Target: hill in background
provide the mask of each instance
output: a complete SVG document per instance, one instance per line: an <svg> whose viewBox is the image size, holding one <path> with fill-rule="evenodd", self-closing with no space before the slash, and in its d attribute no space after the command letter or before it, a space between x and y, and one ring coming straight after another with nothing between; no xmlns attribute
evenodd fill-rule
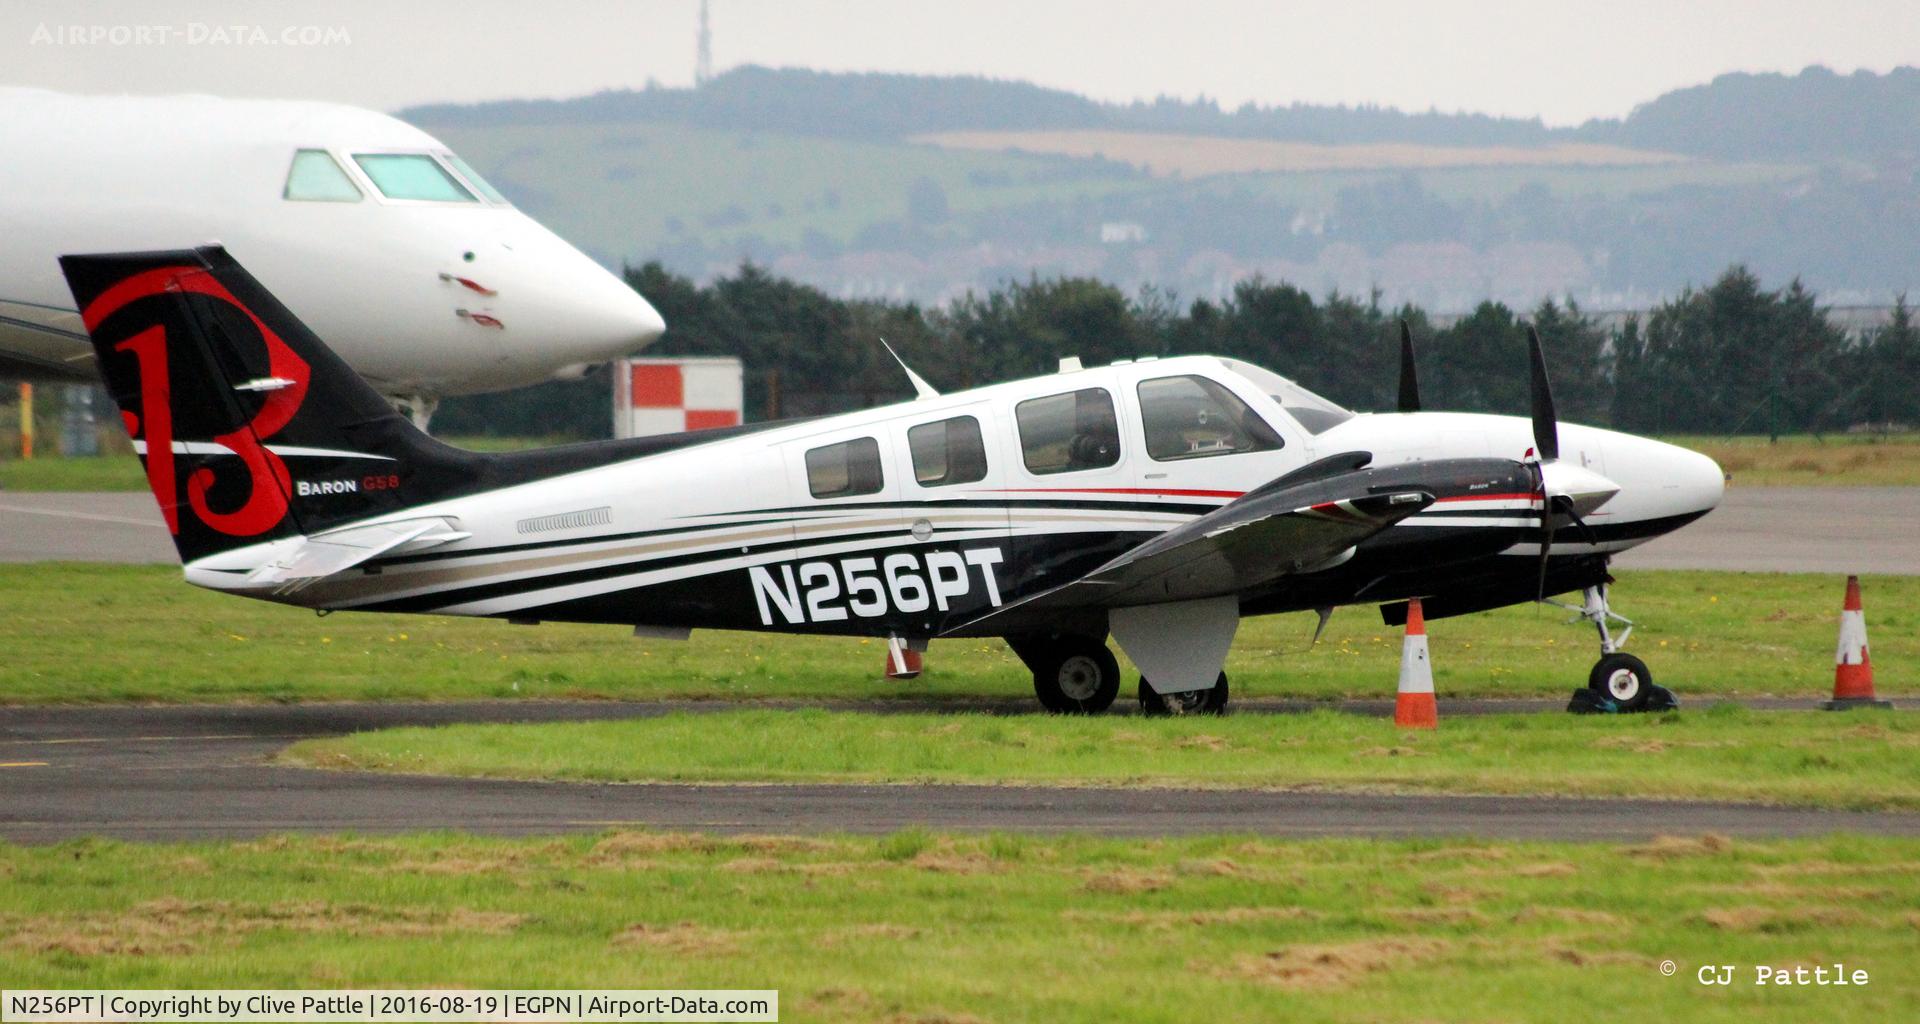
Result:
<svg viewBox="0 0 1920 1024"><path fill-rule="evenodd" d="M1620 120L1549 129L1536 120L1370 108L1296 106L1223 109L1208 100L1109 104L1029 84L963 77L840 74L741 67L694 89L651 88L563 100L411 108L400 115L443 138L526 209L609 264L655 261L703 279L750 259L839 295L935 301L1031 274L1098 275L1131 289L1150 282L1186 297L1221 296L1252 276L1287 279L1315 291L1368 292L1446 312L1490 297L1525 306L1548 294L1572 295L1590 308L1636 307L1744 261L1769 278L1803 277L1833 300L1882 302L1920 277L1910 253L1920 217L1920 70L1843 76L1815 67L1794 76L1733 74L1656 98Z"/></svg>

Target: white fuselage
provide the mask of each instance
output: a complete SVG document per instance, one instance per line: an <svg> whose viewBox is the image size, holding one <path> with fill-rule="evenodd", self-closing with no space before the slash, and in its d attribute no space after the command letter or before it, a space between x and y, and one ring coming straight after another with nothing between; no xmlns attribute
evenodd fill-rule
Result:
<svg viewBox="0 0 1920 1024"><path fill-rule="evenodd" d="M632 353L659 336L664 324L651 306L617 277L504 201L497 201L431 136L384 114L339 105L204 97L94 97L0 87L0 375L90 379L92 354L56 260L63 254L185 248L217 240L383 394L430 398L519 387ZM396 199L386 194L355 157L381 154L428 155L467 195L459 200ZM359 198L316 201L288 197L290 169L297 150L324 150Z"/></svg>
<svg viewBox="0 0 1920 1024"><path fill-rule="evenodd" d="M690 580L738 581L756 566L797 568L802 603L797 617L756 582L759 626L860 632L863 607L875 631L913 595L911 580L856 596L858 559L1005 544L1004 556L990 565L967 561L964 576L947 578L978 606L1069 580L1048 578L1051 553L1167 531L1326 455L1371 451L1374 466L1462 458L1522 460L1533 443L1530 421L1517 417L1440 413L1358 415L1312 432L1269 392L1276 388L1213 357L1183 357L1080 370L788 425L516 486L409 508L378 520L445 519L445 528L471 536L435 549L431 561L387 565L381 573L322 583L301 592L300 603L339 608L380 607L411 599L442 613L540 617L542 608ZM1560 461L1618 485L1585 515L1596 529L1684 520L1716 506L1723 476L1711 459L1676 446L1607 430L1562 424ZM1152 457L1143 420L1142 383L1184 375L1203 378L1227 389L1270 426L1282 444L1269 450L1163 459ZM1043 473L1017 411L1022 402L1091 389L1107 392L1118 420L1118 453L1111 466ZM928 464L915 458L911 429L957 417L974 417L981 429L986 467L977 480L927 484ZM1450 496L1388 531L1457 525L1463 529L1538 524L1533 494ZM880 477L847 497L818 498L808 453L870 439L878 448ZM238 574L276 558L274 545L262 543L189 564L189 580L218 590L255 590ZM1554 555L1612 552L1646 541L1648 534L1602 529L1616 538L1589 543L1571 529L1554 536ZM820 564L833 592L806 589L812 564ZM900 572L929 580L933 564L908 559ZM1538 555L1538 544L1504 552ZM643 607L626 621L649 622Z"/></svg>

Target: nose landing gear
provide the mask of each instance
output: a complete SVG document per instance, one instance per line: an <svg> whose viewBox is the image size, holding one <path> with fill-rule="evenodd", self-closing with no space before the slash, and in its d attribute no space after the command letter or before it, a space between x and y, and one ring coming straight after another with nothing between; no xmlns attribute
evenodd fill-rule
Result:
<svg viewBox="0 0 1920 1024"><path fill-rule="evenodd" d="M1608 600L1608 584L1584 587L1582 604L1578 606L1555 601L1546 602L1576 613L1575 621L1583 619L1593 624L1599 636L1601 656L1590 672L1587 687L1574 693L1567 710L1578 713L1616 713L1674 709L1679 705L1670 690L1654 684L1652 672L1642 660L1621 650L1633 630L1633 621L1611 611ZM1623 623L1626 628L1616 636L1611 632L1609 622Z"/></svg>

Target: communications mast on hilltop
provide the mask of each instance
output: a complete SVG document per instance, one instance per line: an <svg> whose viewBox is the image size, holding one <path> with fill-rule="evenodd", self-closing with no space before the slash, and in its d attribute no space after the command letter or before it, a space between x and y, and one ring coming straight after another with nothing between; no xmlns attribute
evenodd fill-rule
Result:
<svg viewBox="0 0 1920 1024"><path fill-rule="evenodd" d="M711 37L709 21L708 0L702 0L700 7L695 74L695 86L705 85L712 77Z"/></svg>

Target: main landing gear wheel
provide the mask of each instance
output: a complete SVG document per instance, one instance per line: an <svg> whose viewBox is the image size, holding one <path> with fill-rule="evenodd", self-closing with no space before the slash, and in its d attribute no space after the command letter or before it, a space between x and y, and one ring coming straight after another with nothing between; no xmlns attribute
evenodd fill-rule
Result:
<svg viewBox="0 0 1920 1024"><path fill-rule="evenodd" d="M1631 654L1615 652L1603 656L1594 666L1590 673L1588 687L1612 702L1622 711L1631 712L1646 709L1654 690L1652 674L1644 662Z"/></svg>
<svg viewBox="0 0 1920 1024"><path fill-rule="evenodd" d="M1201 714L1224 715L1229 701L1229 684L1227 675L1222 671L1211 688L1170 694L1159 694L1145 677L1141 677L1138 688L1138 699L1142 714L1151 717Z"/></svg>
<svg viewBox="0 0 1920 1024"><path fill-rule="evenodd" d="M1050 712L1064 714L1096 714L1107 710L1117 697L1120 683L1120 672L1117 661L1104 642L1082 637L1061 637L1027 662L1033 671L1035 693L1043 707Z"/></svg>

